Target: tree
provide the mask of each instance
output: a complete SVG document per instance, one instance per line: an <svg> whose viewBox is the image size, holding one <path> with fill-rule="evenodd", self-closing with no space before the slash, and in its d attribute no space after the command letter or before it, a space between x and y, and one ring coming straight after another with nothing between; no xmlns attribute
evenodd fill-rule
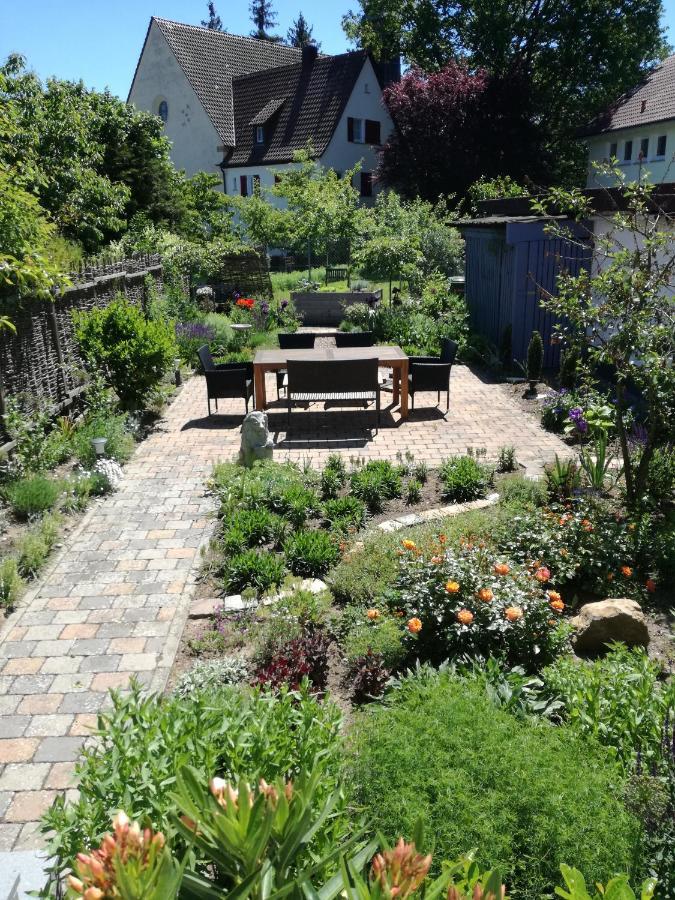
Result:
<svg viewBox="0 0 675 900"><path fill-rule="evenodd" d="M278 35L274 35L269 32L277 25L277 17L273 7L272 0L250 0L250 18L254 26L254 30L250 34L253 38L275 42L279 42L281 39Z"/></svg>
<svg viewBox="0 0 675 900"><path fill-rule="evenodd" d="M287 33L287 43L292 46L301 48L309 44L314 44L319 50L320 46L313 38L313 27L309 25L302 12L300 11L297 18L293 22Z"/></svg>
<svg viewBox="0 0 675 900"><path fill-rule="evenodd" d="M508 100L497 96L488 74L482 69L472 72L462 64L451 62L443 70L426 75L417 67L408 71L398 83L389 85L384 92L384 102L396 126L382 152L379 175L387 184L409 197L420 196L433 202L440 195L464 195L470 185L482 175L496 175L516 168L519 175L540 163L527 155L528 122L521 120L523 144L511 133L515 115L504 115Z"/></svg>
<svg viewBox="0 0 675 900"><path fill-rule="evenodd" d="M208 19L204 20L201 20L201 25L208 29L222 32L224 30L221 18L217 13L214 2L210 0L207 5L208 11Z"/></svg>
<svg viewBox="0 0 675 900"><path fill-rule="evenodd" d="M575 138L575 130L639 81L647 69L667 52L661 25L662 0L572 0L566 3L543 0L515 3L505 0L360 0L360 9L345 16L342 24L350 38L382 59L400 52L408 63L429 72L441 71L450 60L465 61L471 70L484 69L506 105L501 118L508 112L530 123L527 131L519 135L518 145L529 160L541 153L543 173L547 180L579 180L586 162L583 147ZM510 168L496 174L514 175Z"/></svg>
<svg viewBox="0 0 675 900"><path fill-rule="evenodd" d="M234 226L234 230L241 238L258 247L262 247L266 251L271 247L288 249L293 242L293 226L291 213L274 205L269 199L257 190L250 196L246 197L234 196L228 199L237 216L237 220Z"/></svg>
<svg viewBox="0 0 675 900"><path fill-rule="evenodd" d="M552 311L561 323L556 330L560 339L569 346L582 348L576 371L589 380L596 376L600 366L610 371L615 395L613 413L621 450L628 506L636 512L645 493L650 462L657 447L675 438L675 300L675 236L672 221L661 206L652 184L639 180L621 188L619 204L608 194L608 208L614 209L595 230L579 237L553 219L547 231L567 241L585 246L592 240L592 256L589 267L572 276L563 269L554 295L542 292L542 306ZM556 189L543 201L534 202L533 209L542 215L567 210L581 225L594 215L589 199L579 191ZM638 390L646 439L642 451L636 455L630 447L631 392ZM619 168L600 166L601 172L621 183L622 174Z"/></svg>

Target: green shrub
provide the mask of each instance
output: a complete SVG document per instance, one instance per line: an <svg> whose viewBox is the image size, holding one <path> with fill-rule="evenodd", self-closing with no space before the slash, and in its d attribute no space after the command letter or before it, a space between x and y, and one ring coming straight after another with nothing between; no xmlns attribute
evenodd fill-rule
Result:
<svg viewBox="0 0 675 900"><path fill-rule="evenodd" d="M3 420L7 432L15 445L9 464L11 473L18 475L51 469L67 459L71 451L72 431L53 426L51 413L44 400L22 394L20 398L8 397Z"/></svg>
<svg viewBox="0 0 675 900"><path fill-rule="evenodd" d="M102 437L106 439L105 452L106 456L120 463L126 462L132 455L135 445L134 437L128 432L126 416L109 412L94 414L86 419L73 438L73 450L80 463L86 468L91 468L96 461L96 454L91 444L92 438Z"/></svg>
<svg viewBox="0 0 675 900"><path fill-rule="evenodd" d="M487 467L480 464L471 456L459 456L444 461L440 468L439 473L442 483L443 497L454 502L466 502L484 497L488 488L492 483L492 472Z"/></svg>
<svg viewBox="0 0 675 900"><path fill-rule="evenodd" d="M39 475L35 475L10 483L4 490L4 495L14 514L18 519L25 520L32 516L54 508L63 490L63 486L61 482Z"/></svg>
<svg viewBox="0 0 675 900"><path fill-rule="evenodd" d="M405 488L405 493L406 503L409 505L413 505L419 502L421 497L421 492L422 486L420 482L413 478L412 480L408 481Z"/></svg>
<svg viewBox="0 0 675 900"><path fill-rule="evenodd" d="M177 351L172 326L169 322L160 320L147 320L140 308L132 304L121 294L104 308L94 308L88 312L78 311L73 313L76 337L82 354L89 369L100 372L117 394L123 407L130 409L140 408L153 388L157 386L175 358Z"/></svg>
<svg viewBox="0 0 675 900"><path fill-rule="evenodd" d="M621 804L622 779L603 748L564 727L542 726L495 708L480 686L445 674L408 678L390 695L388 703L361 711L351 732L351 753L346 771L351 800L376 822L379 830L390 840L411 832L420 818L429 841L435 844L435 859L452 858L477 847L476 860L481 867L498 867L513 896L533 900L553 892L561 862L572 859L593 883L622 870L636 875L636 860L641 834L639 823Z"/></svg>
<svg viewBox="0 0 675 900"><path fill-rule="evenodd" d="M318 577L326 574L339 558L339 550L335 540L328 534L322 531L301 530L289 537L285 543L283 548L288 567L293 574L308 577Z"/></svg>
<svg viewBox="0 0 675 900"><path fill-rule="evenodd" d="M400 497L402 492L401 477L399 471L388 460L374 460L367 463L361 468L351 474L350 479L352 495L364 501L370 512L376 513L381 511L386 500Z"/></svg>
<svg viewBox="0 0 675 900"><path fill-rule="evenodd" d="M24 583L18 572L17 562L14 558L8 557L0 561L0 608L12 608L17 602L20 597L24 587Z"/></svg>
<svg viewBox="0 0 675 900"><path fill-rule="evenodd" d="M543 341L540 333L535 330L532 333L527 352L527 377L530 382L536 382L540 380L542 372L544 353Z"/></svg>
<svg viewBox="0 0 675 900"><path fill-rule="evenodd" d="M336 472L331 469L324 469L320 476L321 496L323 500L336 498L341 487L340 477Z"/></svg>
<svg viewBox="0 0 675 900"><path fill-rule="evenodd" d="M218 691L228 685L235 685L247 680L249 676L249 668L245 660L238 657L226 657L215 660L198 662L179 677L173 690L174 695L181 697L187 697L202 691Z"/></svg>
<svg viewBox="0 0 675 900"><path fill-rule="evenodd" d="M497 471L501 473L507 473L514 472L517 468L516 452L514 446L504 446L499 449L497 468Z"/></svg>
<svg viewBox="0 0 675 900"><path fill-rule="evenodd" d="M224 578L226 590L241 591L247 588L251 588L260 593L264 592L275 586L280 584L284 577L285 569L283 560L274 554L251 549L236 554L224 562Z"/></svg>
<svg viewBox="0 0 675 900"><path fill-rule="evenodd" d="M504 479L499 483L500 505L514 505L526 508L545 506L547 499L547 492L545 486L541 480L529 479L519 475L515 475Z"/></svg>
<svg viewBox="0 0 675 900"><path fill-rule="evenodd" d="M377 611L378 617L374 619L368 617L368 611L360 607L346 609L344 615L348 622L348 629L342 638L341 645L350 668L370 651L380 655L382 664L389 670L396 670L403 662L407 654L407 649L404 645L401 621L377 610L371 610L371 615Z"/></svg>
<svg viewBox="0 0 675 900"><path fill-rule="evenodd" d="M19 539L16 546L18 571L22 577L34 577L43 566L50 552L60 533L60 517L55 513L46 515L24 535Z"/></svg>
<svg viewBox="0 0 675 900"><path fill-rule="evenodd" d="M338 737L340 714L332 703L319 703L306 694L281 692L278 696L233 688L200 692L187 697L143 695L137 684L128 695L113 694L113 710L100 715L97 745L86 750L76 769L80 798L76 803L65 801L62 794L43 818L43 827L56 833L50 843L51 854L67 865L83 847L95 846L110 826L111 817L121 808L133 819L147 820L166 835L179 858L187 848L177 831L173 794L179 769L190 764L205 786L215 774L236 782L241 776L254 783L260 778L295 777L310 770L316 755L323 752L326 765L323 788L327 797L335 788L340 756Z"/></svg>
<svg viewBox="0 0 675 900"><path fill-rule="evenodd" d="M592 663L580 663L569 657L563 657L542 673L545 689L551 697L562 700L566 718L574 729L585 735L592 735L627 767L633 767L638 757L647 772L662 765L664 750L663 742L664 722L675 720L675 682L663 685L661 666L641 648L631 650L617 644L606 656Z"/></svg>
<svg viewBox="0 0 675 900"><path fill-rule="evenodd" d="M242 546L251 547L269 542L275 536L278 517L263 508L236 510L227 519L227 531L242 535L243 541Z"/></svg>
<svg viewBox="0 0 675 900"><path fill-rule="evenodd" d="M333 528L340 531L346 531L350 528L358 530L364 526L366 517L366 509L364 503L357 498L348 496L325 501L323 505L323 515L325 520Z"/></svg>
<svg viewBox="0 0 675 900"><path fill-rule="evenodd" d="M293 484L288 486L275 497L269 498L272 507L288 520L294 528L301 528L308 517L319 511L320 503L318 496L313 490L300 484Z"/></svg>

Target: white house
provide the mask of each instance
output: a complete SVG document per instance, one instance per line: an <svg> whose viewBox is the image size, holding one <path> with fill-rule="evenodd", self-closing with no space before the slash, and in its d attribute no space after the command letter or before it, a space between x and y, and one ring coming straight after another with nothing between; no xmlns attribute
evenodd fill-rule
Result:
<svg viewBox="0 0 675 900"><path fill-rule="evenodd" d="M594 164L615 157L627 180L636 180L647 173L650 181L656 184L675 182L675 54L650 72L643 81L601 114L581 132L588 144L588 162L587 189L612 186L613 180L597 174Z"/></svg>
<svg viewBox="0 0 675 900"><path fill-rule="evenodd" d="M160 116L172 145L172 162L189 173L222 171L224 192L248 196L258 184L263 188L273 186L276 174L291 167L294 152L311 144L321 164L341 172L361 163L356 183L366 204L378 189L374 176L379 149L394 127L382 101L382 87L387 76L396 78L396 66L375 64L364 51L331 56L319 55L312 45L301 50L275 43L248 38L152 17L128 97L130 104Z"/></svg>

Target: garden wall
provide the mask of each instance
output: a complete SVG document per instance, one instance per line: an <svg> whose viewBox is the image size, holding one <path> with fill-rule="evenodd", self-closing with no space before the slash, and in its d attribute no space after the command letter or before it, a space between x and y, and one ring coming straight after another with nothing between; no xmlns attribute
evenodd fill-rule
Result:
<svg viewBox="0 0 675 900"><path fill-rule="evenodd" d="M303 325L318 327L338 326L342 322L344 315L344 307L360 303L373 303L381 301L381 290L371 292L291 292L291 298L298 314L302 316Z"/></svg>
<svg viewBox="0 0 675 900"><path fill-rule="evenodd" d="M82 390L83 380L82 363L73 334L72 311L105 306L121 291L131 302L144 306L147 299L147 279L151 278L161 290L162 282L162 265L158 255L136 255L130 258L85 264L79 272L70 275L73 285L52 301L31 300L3 301L0 311L9 315L16 328L16 334L6 329L0 332L0 416L4 413L7 396L24 394L44 400L57 412L69 406ZM0 448L8 439L0 419Z"/></svg>

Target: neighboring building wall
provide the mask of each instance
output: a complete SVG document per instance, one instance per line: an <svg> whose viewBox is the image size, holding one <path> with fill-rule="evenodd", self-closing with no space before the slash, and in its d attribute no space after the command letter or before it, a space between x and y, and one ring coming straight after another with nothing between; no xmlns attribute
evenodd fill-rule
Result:
<svg viewBox="0 0 675 900"><path fill-rule="evenodd" d="M171 158L177 169L184 169L189 176L201 171L218 174L217 166L223 155L217 148L223 143L156 23L152 22L129 97L129 102L139 109L158 115L161 101L166 101L168 114L165 125L165 132L172 144Z"/></svg>
<svg viewBox="0 0 675 900"><path fill-rule="evenodd" d="M298 164L291 163L268 166L264 165L224 169L225 187L225 194L241 196L241 176L245 177L247 181L247 192L249 197L253 192L254 186L254 179L259 178L261 191L266 198L281 208L285 207L286 201L265 193L274 186L276 174L296 168Z"/></svg>
<svg viewBox="0 0 675 900"><path fill-rule="evenodd" d="M621 169L627 181L634 181L648 173L649 182L656 183L675 181L675 121L671 120L634 129L626 129L593 136L587 139L589 164L586 187L591 188L610 186L617 182L604 176L599 176L594 169L593 164L608 161L611 155L616 155ZM647 157L640 162L641 141L648 138L649 143ZM665 153L661 156L657 156L658 140L662 135L666 137ZM630 161L624 159L626 142L632 142ZM613 144L617 145L614 152Z"/></svg>
<svg viewBox="0 0 675 900"><path fill-rule="evenodd" d="M383 103L380 85L370 60L366 60L339 123L321 160L323 166L343 172L361 161L361 172L373 173L377 170L380 147L364 144L348 142L348 118L359 118L380 121L380 139L383 146L395 127ZM373 196L379 191L378 184L373 182ZM358 187L360 180L358 174L354 184Z"/></svg>

